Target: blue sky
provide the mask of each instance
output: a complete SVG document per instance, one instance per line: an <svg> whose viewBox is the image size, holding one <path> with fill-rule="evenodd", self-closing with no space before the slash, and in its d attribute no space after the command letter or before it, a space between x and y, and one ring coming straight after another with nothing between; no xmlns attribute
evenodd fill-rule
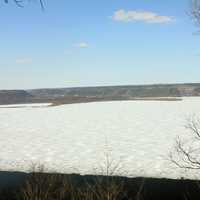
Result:
<svg viewBox="0 0 200 200"><path fill-rule="evenodd" d="M113 0L58 0L46 0L46 10L42 12L37 1L33 1L24 5L24 8L18 8L12 3L7 5L0 2L0 22L1 26L0 37L0 89L19 89L53 87L66 87L108 85L164 83L198 82L200 71L200 49L199 45L200 41L200 35L193 34L198 31L187 14L189 10L190 6L189 0Z"/></svg>

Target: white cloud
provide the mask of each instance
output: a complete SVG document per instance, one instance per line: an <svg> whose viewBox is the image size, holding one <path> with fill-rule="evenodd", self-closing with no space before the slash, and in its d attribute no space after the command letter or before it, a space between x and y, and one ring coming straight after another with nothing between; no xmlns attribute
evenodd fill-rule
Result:
<svg viewBox="0 0 200 200"><path fill-rule="evenodd" d="M17 58L15 62L18 64L28 64L32 63L32 59L30 58L18 58L18 60Z"/></svg>
<svg viewBox="0 0 200 200"><path fill-rule="evenodd" d="M137 22L154 23L168 23L173 21L175 17L169 16L160 15L154 12L146 11L136 11L132 10L130 11L126 11L122 9L117 11L116 11L112 17L112 19L116 21L127 22Z"/></svg>
<svg viewBox="0 0 200 200"><path fill-rule="evenodd" d="M74 46L81 48L88 48L89 46L89 44L85 42L82 42Z"/></svg>

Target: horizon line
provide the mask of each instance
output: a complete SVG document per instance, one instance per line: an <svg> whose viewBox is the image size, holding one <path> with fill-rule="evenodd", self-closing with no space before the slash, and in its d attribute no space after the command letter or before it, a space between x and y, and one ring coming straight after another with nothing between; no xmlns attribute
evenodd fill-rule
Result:
<svg viewBox="0 0 200 200"><path fill-rule="evenodd" d="M168 85L170 86L175 85L196 85L200 84L200 82L180 82L178 83L154 83L138 84L127 84L111 85L97 85L83 86L79 86L63 87L46 87L36 88L20 89L0 89L0 91L15 91L13 90L17 91L22 90L26 91L35 90L42 90L59 89L68 89L85 88L98 88L115 87L132 87L130 86L134 87L135 85L135 87L139 86L143 87L141 86L151 86Z"/></svg>

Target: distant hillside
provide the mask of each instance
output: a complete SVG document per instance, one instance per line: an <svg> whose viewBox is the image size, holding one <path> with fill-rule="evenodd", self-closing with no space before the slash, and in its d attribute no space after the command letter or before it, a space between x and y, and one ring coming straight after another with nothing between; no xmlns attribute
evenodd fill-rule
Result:
<svg viewBox="0 0 200 200"><path fill-rule="evenodd" d="M95 97L123 97L127 98L138 97L169 97L190 96L200 96L200 83L198 84L164 84L154 85L122 86L116 86L94 87L89 87L69 88L47 89L43 89L29 90L28 92L34 96L45 98L59 97L70 96L74 96Z"/></svg>
<svg viewBox="0 0 200 200"><path fill-rule="evenodd" d="M0 104L7 104L24 103L29 102L32 97L33 96L26 91L20 90L0 90Z"/></svg>
<svg viewBox="0 0 200 200"><path fill-rule="evenodd" d="M133 100L139 98L147 98L170 97L195 96L200 96L200 83L195 84L164 84L150 85L116 86L94 87L65 88L49 89L22 90L0 90L0 104L26 103L32 103L36 102L40 103L45 102L52 102L56 104L74 103L83 102L97 101L118 100Z"/></svg>

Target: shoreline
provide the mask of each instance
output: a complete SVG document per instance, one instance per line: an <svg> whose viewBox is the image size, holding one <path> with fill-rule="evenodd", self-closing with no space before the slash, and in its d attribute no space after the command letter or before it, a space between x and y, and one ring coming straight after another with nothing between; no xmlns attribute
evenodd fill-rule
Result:
<svg viewBox="0 0 200 200"><path fill-rule="evenodd" d="M1 104L0 105L0 109L3 108L36 108L49 107L53 107L63 105L71 104L88 103L99 102L103 102L122 101L182 101L184 100L180 97L147 97L143 98L135 98L125 99L121 98L119 99L115 98L111 99L91 98L86 98L64 99L65 100L61 99L51 100L46 102L40 101L23 103Z"/></svg>
<svg viewBox="0 0 200 200"><path fill-rule="evenodd" d="M105 100L107 99L100 100L102 99L96 100L90 99L83 101L77 101L61 102L51 102L51 105L47 106L48 107L54 107L64 105L72 104L89 103L100 102L104 102L121 101L163 101L161 102L166 101L166 102L169 101L183 101L183 99L181 98L169 98L163 97L165 98L160 97L158 98L141 98L125 99L111 99Z"/></svg>

